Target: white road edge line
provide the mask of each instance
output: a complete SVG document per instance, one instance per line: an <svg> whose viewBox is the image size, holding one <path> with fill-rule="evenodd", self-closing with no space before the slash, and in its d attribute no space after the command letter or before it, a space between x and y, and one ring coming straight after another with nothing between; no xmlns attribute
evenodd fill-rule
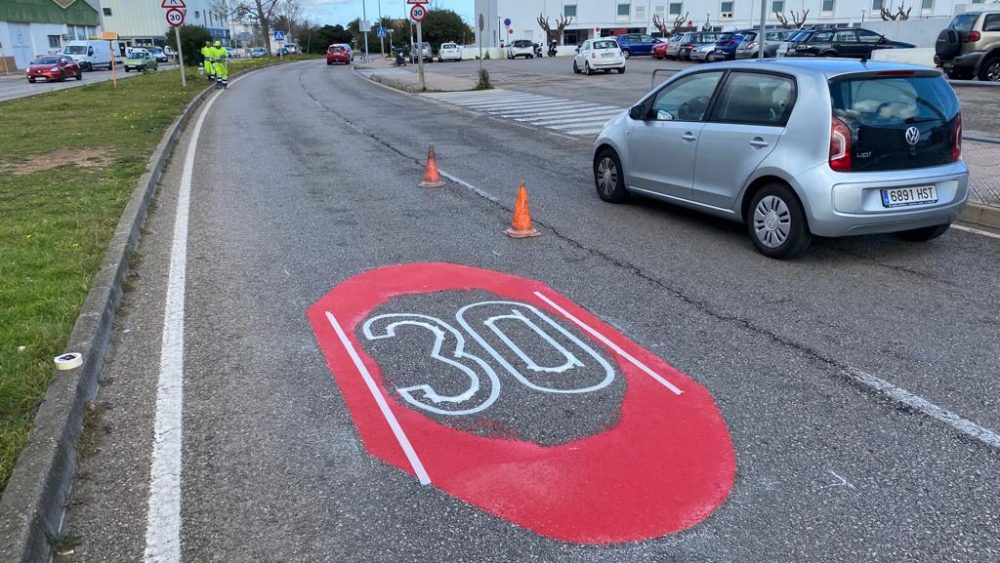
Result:
<svg viewBox="0 0 1000 563"><path fill-rule="evenodd" d="M847 375L857 383L874 390L925 415L944 423L964 434L995 448L1000 448L1000 434L981 426L950 411L934 404L910 392L873 375L854 369L846 370Z"/></svg>
<svg viewBox="0 0 1000 563"><path fill-rule="evenodd" d="M380 410L386 420L415 473L421 485L427 485L431 483L430 478L404 431L390 408L381 391L354 347L346 335L341 326L332 313L326 310L325 314L332 327L360 373Z"/></svg>
<svg viewBox="0 0 1000 563"><path fill-rule="evenodd" d="M451 174L439 169L440 175L472 191L482 197L494 203L501 204L501 201L495 196L485 191L480 189L469 183Z"/></svg>
<svg viewBox="0 0 1000 563"><path fill-rule="evenodd" d="M682 390L656 373L640 361L622 349L616 344L595 329L591 327L570 313L541 292L535 290L534 295L541 299L554 308L569 320L577 325L587 332L595 337L628 361L650 376L676 395L682 395Z"/></svg>
<svg viewBox="0 0 1000 563"><path fill-rule="evenodd" d="M952 224L951 228L984 236L993 238L1000 239L1000 234L964 226L962 225Z"/></svg>

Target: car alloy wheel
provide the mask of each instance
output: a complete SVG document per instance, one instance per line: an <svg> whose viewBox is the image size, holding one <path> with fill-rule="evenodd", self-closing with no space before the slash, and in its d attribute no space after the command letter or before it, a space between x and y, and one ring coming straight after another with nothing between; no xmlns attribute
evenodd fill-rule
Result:
<svg viewBox="0 0 1000 563"><path fill-rule="evenodd" d="M783 244L790 234L791 226L790 212L786 203L776 196L770 195L763 198L754 209L754 231L757 238L763 245L769 248L775 248Z"/></svg>
<svg viewBox="0 0 1000 563"><path fill-rule="evenodd" d="M628 49L624 49L623 51L622 49L622 53L625 58L628 59L630 58L630 52Z"/></svg>
<svg viewBox="0 0 1000 563"><path fill-rule="evenodd" d="M1000 57L996 57L987 61L984 65L984 71L982 77L983 80L993 82L1000 82Z"/></svg>

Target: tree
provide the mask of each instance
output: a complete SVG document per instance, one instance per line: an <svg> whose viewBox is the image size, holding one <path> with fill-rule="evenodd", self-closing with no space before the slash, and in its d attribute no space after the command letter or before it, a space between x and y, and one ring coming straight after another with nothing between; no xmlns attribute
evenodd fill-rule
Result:
<svg viewBox="0 0 1000 563"><path fill-rule="evenodd" d="M880 16L885 21L908 20L912 7L904 9L904 4L901 4L898 8L896 13L893 13L888 9L883 6L880 10Z"/></svg>
<svg viewBox="0 0 1000 563"><path fill-rule="evenodd" d="M808 9L802 12L790 11L792 18L792 23L790 24L785 16L779 12L775 12L776 19L778 19L782 27L786 29L794 28L801 29L804 25L809 13Z"/></svg>
<svg viewBox="0 0 1000 563"><path fill-rule="evenodd" d="M567 17L562 13L556 20L556 28L552 29L547 18L541 14L538 15L537 21L540 27L542 28L546 35L546 44L550 44L553 40L561 42L563 31L572 21L572 17Z"/></svg>
<svg viewBox="0 0 1000 563"><path fill-rule="evenodd" d="M455 11L439 9L437 10L429 10L422 26L423 41L430 43L433 49L437 50L441 43L450 42L469 43L468 39L474 35L472 28L464 22Z"/></svg>
<svg viewBox="0 0 1000 563"><path fill-rule="evenodd" d="M200 26L183 25L179 27L181 43L181 51L183 52L185 65L196 66L200 63L200 51L206 41L212 40L211 34L206 27ZM172 48L177 49L173 28L168 28L165 34L166 44Z"/></svg>
<svg viewBox="0 0 1000 563"><path fill-rule="evenodd" d="M688 20L689 13L681 15L678 14L674 19L671 26L668 26L664 18L655 13L653 17L653 25L656 27L663 37L669 37L679 32L686 27L685 24Z"/></svg>

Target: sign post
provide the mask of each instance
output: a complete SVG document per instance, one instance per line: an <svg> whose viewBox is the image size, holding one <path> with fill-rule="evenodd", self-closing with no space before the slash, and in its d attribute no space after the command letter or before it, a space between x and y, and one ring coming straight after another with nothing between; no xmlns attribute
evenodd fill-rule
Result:
<svg viewBox="0 0 1000 563"><path fill-rule="evenodd" d="M408 0L408 3L413 4L410 10L410 17L416 24L417 40L416 49L418 64L418 74L420 91L426 90L424 70L424 56L422 46L422 22L426 17L427 11L424 5L427 0Z"/></svg>
<svg viewBox="0 0 1000 563"><path fill-rule="evenodd" d="M483 40L484 22L484 18L483 14L479 14L478 22L479 36L479 65L480 75L482 75L483 67Z"/></svg>
<svg viewBox="0 0 1000 563"><path fill-rule="evenodd" d="M174 30L175 40L178 52L178 64L179 64L182 87L187 88L183 59L183 55L179 28L184 22L186 13L181 10L186 7L184 0L162 0L161 7L166 9L165 18L167 22Z"/></svg>

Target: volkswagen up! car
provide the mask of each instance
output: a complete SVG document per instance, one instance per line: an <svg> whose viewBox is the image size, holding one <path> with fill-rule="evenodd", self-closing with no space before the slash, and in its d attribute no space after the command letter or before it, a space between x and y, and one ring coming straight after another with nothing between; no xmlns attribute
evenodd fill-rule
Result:
<svg viewBox="0 0 1000 563"><path fill-rule="evenodd" d="M784 59L773 61L734 61L686 70L652 91L630 109L609 121L594 142L593 171L598 195L608 202L623 202L634 192L744 223L755 247L768 257L785 258L804 253L814 235L826 237L893 232L908 240L925 241L941 236L958 217L968 198L968 169L961 156L962 122L958 97L938 71L913 65L831 59Z"/></svg>

